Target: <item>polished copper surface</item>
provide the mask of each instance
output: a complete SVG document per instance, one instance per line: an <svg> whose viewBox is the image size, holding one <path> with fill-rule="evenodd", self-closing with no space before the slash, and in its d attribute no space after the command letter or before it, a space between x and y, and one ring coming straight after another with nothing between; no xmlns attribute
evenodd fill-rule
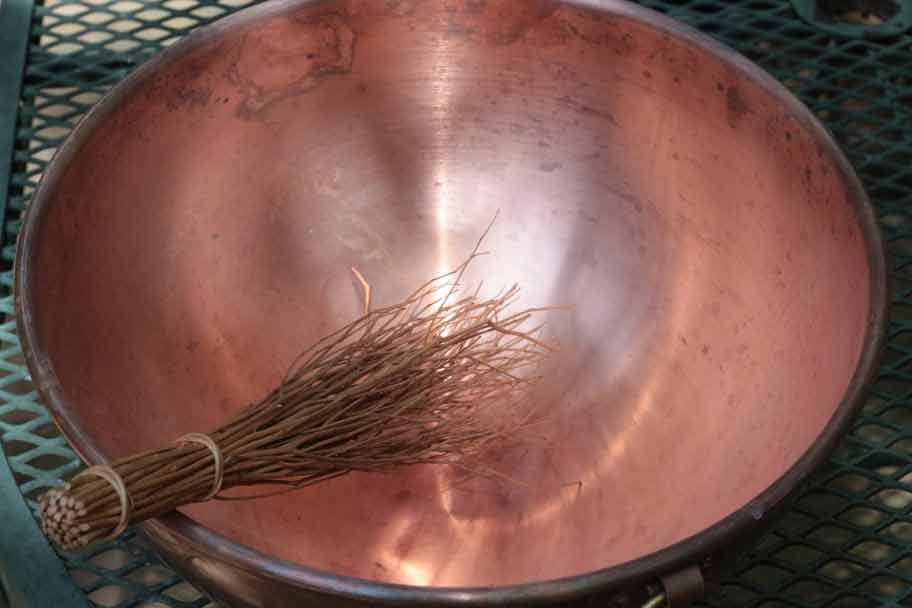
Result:
<svg viewBox="0 0 912 608"><path fill-rule="evenodd" d="M485 0L352 0L279 4L214 31L130 84L92 124L44 194L44 211L35 228L26 322L33 325L39 361L57 374L52 390L71 440L88 458L115 457L212 427L274 384L298 350L359 314L361 295L348 269L355 265L373 285L376 304L389 302L462 260L498 209L501 213L466 281L484 280L486 290L520 282L524 305L572 304L573 312L551 314L549 330L562 347L529 402L546 407L551 419L534 443L493 455L491 464L516 481L457 483L446 468L419 468L391 476L354 475L290 495L250 502L215 502L186 509L189 517L232 540L273 556L331 573L420 586L491 586L539 581L591 572L652 553L701 532L742 507L780 478L819 438L848 390L869 334L873 279L857 188L814 124L743 64L641 21L618 3Z"/></svg>

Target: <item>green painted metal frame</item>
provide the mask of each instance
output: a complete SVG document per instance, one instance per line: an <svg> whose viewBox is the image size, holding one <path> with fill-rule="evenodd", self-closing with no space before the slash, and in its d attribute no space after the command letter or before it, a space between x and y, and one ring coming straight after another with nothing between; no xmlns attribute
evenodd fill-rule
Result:
<svg viewBox="0 0 912 608"><path fill-rule="evenodd" d="M9 184L12 171L13 152L19 100L24 71L33 10L33 0L0 0L0 221L4 220L7 200L7 191L5 186Z"/></svg>
<svg viewBox="0 0 912 608"><path fill-rule="evenodd" d="M3 499L0 503L0 545L0 583L9 608L41 608L58 607L75 608L89 605L84 594L76 585L61 561L40 532L31 512L19 495L17 485L5 457L0 458L0 495Z"/></svg>
<svg viewBox="0 0 912 608"><path fill-rule="evenodd" d="M9 608L41 608L55 606L75 607L88 605L85 595L77 588L65 567L39 530L35 520L19 489L4 452L0 450L0 520L0 598ZM19 103L33 12L33 0L0 0L0 186L0 219L5 219L7 206L7 190L5 186L10 183Z"/></svg>

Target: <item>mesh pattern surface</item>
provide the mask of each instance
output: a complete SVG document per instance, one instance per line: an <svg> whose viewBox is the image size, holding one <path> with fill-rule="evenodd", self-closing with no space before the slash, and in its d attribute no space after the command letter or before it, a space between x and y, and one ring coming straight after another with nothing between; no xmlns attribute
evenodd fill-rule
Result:
<svg viewBox="0 0 912 608"><path fill-rule="evenodd" d="M106 91L139 64L192 29L248 5L254 0L166 0L162 2L127 0L48 0L36 4L19 111L5 234L0 281L6 295L11 289L15 238L21 224L20 217L49 159L76 122ZM0 300L0 312L5 320L0 326L0 437L21 493L32 503L45 489L58 483L82 465L59 434L30 382L16 334L12 299L8 294ZM199 608L209 603L202 595L157 560L138 538L128 532L120 540L65 559L67 570L94 605L109 607L119 606Z"/></svg>
<svg viewBox="0 0 912 608"><path fill-rule="evenodd" d="M707 604L715 606L856 608L912 604L912 219L908 202L912 193L912 67L912 35L873 41L834 38L797 18L790 3L780 0L643 0L642 4L661 10L714 36L756 61L794 91L831 129L857 169L876 207L888 242L894 299L887 354L878 380L849 437L773 531L753 548L747 548L735 574L710 593ZM4 228L7 243L12 243L20 225L19 217L53 151L78 118L112 85L139 63L192 28L226 14L253 0L48 0L36 8L18 120L14 173L9 187L10 209ZM0 326L0 434L21 491L30 500L80 465L56 431L29 381L15 332L12 298L0 298L4 321ZM123 539L66 561L67 568L92 602L102 606L205 606L206 600L157 561L129 532ZM0 282L8 294L14 248L8 244L2 252L3 273Z"/></svg>

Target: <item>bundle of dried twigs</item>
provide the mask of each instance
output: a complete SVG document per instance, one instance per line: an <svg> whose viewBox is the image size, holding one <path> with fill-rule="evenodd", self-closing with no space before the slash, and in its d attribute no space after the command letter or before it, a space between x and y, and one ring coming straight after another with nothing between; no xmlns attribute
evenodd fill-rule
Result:
<svg viewBox="0 0 912 608"><path fill-rule="evenodd" d="M109 466L91 467L62 487L48 491L40 500L41 528L60 548L70 550L119 535L128 525L172 511L183 505L215 498L238 499L220 494L228 488L271 483L296 489L355 471L386 472L408 465L428 463L460 464L516 431L516 411L508 408L491 413L491 408L515 405L519 388L535 380L535 368L551 348L539 339L540 327L526 327L539 308L508 312L519 291L515 286L491 299L480 299L477 292L463 296L457 286L470 259L452 273L426 283L399 304L371 312L314 345L300 356L278 387L209 435L190 434L165 447L123 459Z"/></svg>

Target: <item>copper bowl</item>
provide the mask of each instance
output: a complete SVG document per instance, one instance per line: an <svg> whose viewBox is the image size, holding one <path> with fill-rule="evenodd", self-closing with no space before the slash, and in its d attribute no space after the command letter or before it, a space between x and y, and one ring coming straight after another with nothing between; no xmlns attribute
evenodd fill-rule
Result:
<svg viewBox="0 0 912 608"><path fill-rule="evenodd" d="M860 403L882 340L886 307L884 257L871 206L845 158L819 123L787 91L749 62L709 39L658 14L615 0L565 2L510 0L283 0L262 4L202 29L132 74L85 118L52 163L31 205L20 243L16 273L20 328L33 377L71 444L91 464L164 443L189 430L207 430L274 384L299 349L358 314L361 300L348 269L355 265L374 285L376 302L396 300L415 285L462 260L498 208L501 213L471 274L493 288L519 281L527 304L573 304L574 312L554 314L549 328L563 346L530 401L546 404L552 417L542 442L499 454L496 465L519 483L453 484L445 468L416 468L395 476L354 475L291 495L243 503L214 501L141 527L176 570L228 605L285 607L318 597L322 605L376 602L471 604L555 601L639 585L692 565L699 566L756 529L830 451Z"/></svg>

